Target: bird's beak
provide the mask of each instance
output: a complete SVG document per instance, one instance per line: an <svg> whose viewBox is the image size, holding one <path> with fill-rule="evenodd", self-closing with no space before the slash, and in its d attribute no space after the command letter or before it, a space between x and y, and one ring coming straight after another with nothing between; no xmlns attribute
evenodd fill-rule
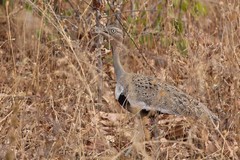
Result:
<svg viewBox="0 0 240 160"><path fill-rule="evenodd" d="M104 27L99 30L101 30L100 33L102 35L106 38L110 38L111 36L110 37L109 32L107 28L108 27Z"/></svg>
<svg viewBox="0 0 240 160"><path fill-rule="evenodd" d="M104 27L103 30L104 33L108 34L108 32L107 27Z"/></svg>
<svg viewBox="0 0 240 160"><path fill-rule="evenodd" d="M104 33L102 32L107 33L107 31L106 27L101 27L103 26L99 27L95 26L94 28L94 32L100 34Z"/></svg>

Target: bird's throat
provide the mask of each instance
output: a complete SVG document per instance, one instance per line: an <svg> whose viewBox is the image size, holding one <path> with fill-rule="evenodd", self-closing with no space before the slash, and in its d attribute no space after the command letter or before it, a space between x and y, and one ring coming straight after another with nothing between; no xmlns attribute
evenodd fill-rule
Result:
<svg viewBox="0 0 240 160"><path fill-rule="evenodd" d="M122 50L119 46L112 46L113 62L114 69L116 76L117 82L120 78L125 72L122 65L120 61L119 55Z"/></svg>

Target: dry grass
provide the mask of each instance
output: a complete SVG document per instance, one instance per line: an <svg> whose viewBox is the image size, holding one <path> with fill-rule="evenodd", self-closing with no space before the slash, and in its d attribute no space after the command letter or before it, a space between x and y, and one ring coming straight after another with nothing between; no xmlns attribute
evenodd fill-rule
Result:
<svg viewBox="0 0 240 160"><path fill-rule="evenodd" d="M71 1L79 11L79 17L73 14L71 6L66 2L57 2L53 5L42 3L34 4L27 0L32 9L29 10L23 2L15 2L14 5L0 6L0 138L0 159L139 159L143 159L145 155L133 149L132 144L134 129L133 120L135 116L121 109L114 99L114 75L111 63L111 55L104 53L103 62L103 104L97 104L98 70L96 66L98 56L94 50L94 36L90 31L94 23L94 15L90 7L84 3L76 1ZM149 69L150 65L158 78L180 88L205 103L221 120L219 128L215 129L199 121L186 117L180 117L161 115L157 117L157 122L155 126L148 125L149 130L157 130L158 136L149 141L144 142L148 159L238 159L240 155L240 57L240 4L238 0L206 2L208 11L207 15L194 18L189 12L183 15L185 31L181 36L177 35L172 23L174 14L171 0L160 13L155 12L145 12L145 22L128 23L129 12L124 12L130 8L129 2L124 5L123 11L124 25L138 45L149 64L145 63L142 57L126 36L126 43L130 52L122 56L125 67L132 71L152 74ZM146 5L140 0L138 4L139 9L143 10L158 2L155 0L148 1ZM153 23L158 14L160 14L163 26L157 29ZM186 48L188 52L179 51L178 45L182 39L187 41ZM151 35L149 39L143 40L144 35ZM153 25L145 29L145 23ZM58 6L54 12L52 6ZM59 18L59 13L65 13ZM137 12L138 17L142 12Z"/></svg>

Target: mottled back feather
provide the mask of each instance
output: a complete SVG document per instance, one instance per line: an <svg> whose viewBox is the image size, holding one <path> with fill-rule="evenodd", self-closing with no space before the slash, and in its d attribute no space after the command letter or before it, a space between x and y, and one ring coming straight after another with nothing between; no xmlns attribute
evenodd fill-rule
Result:
<svg viewBox="0 0 240 160"><path fill-rule="evenodd" d="M160 82L159 80L155 78L150 76L146 76L138 74L134 74L128 73L121 77L118 83L125 89L122 93L128 100L131 106L137 106L143 109L150 110L158 111L162 113L172 114L176 115L191 116L197 118L206 119L211 119L216 122L218 119L204 104L177 88L168 84Z"/></svg>

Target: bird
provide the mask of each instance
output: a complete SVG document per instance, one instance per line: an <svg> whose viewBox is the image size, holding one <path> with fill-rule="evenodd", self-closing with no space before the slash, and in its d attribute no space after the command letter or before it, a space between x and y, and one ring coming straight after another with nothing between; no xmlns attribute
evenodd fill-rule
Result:
<svg viewBox="0 0 240 160"><path fill-rule="evenodd" d="M110 44L112 52L113 62L114 71L116 76L115 99L119 102L122 107L133 113L140 112L147 113L151 111L158 112L164 114L169 114L173 115L189 117L193 117L194 119L209 120L215 124L219 121L219 118L212 112L202 103L198 100L187 94L178 88L174 86L167 83L163 82L152 76L148 76L140 74L128 72L125 71L121 63L119 55L123 53L125 47L123 44L123 29L113 25L109 25L104 28L103 34L108 40Z"/></svg>

